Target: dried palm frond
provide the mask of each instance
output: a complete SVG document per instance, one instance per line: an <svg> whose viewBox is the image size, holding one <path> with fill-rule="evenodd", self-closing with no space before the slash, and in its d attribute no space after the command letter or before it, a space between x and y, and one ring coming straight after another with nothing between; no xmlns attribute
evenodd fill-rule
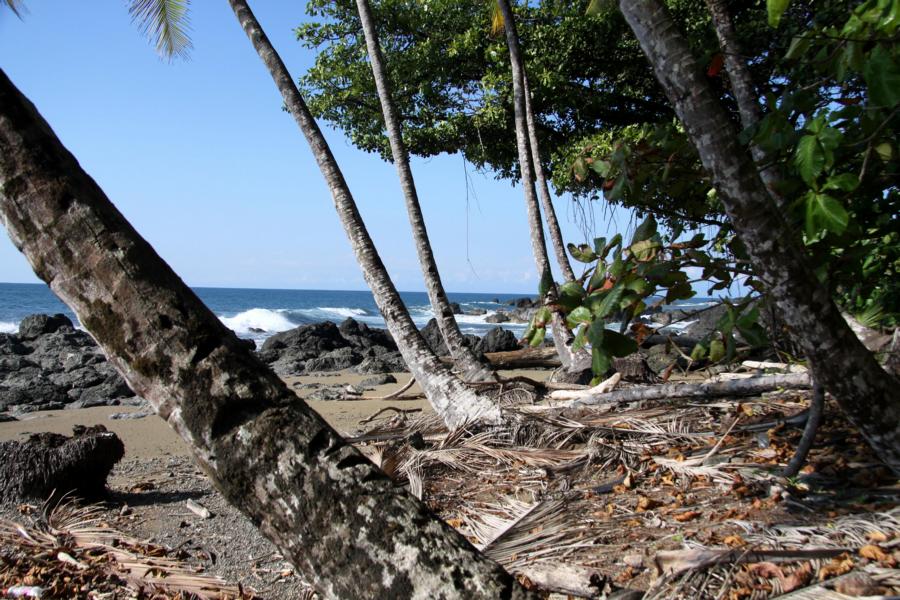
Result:
<svg viewBox="0 0 900 600"><path fill-rule="evenodd" d="M5 569L0 575L0 588L17 583L26 573L52 597L79 597L79 590L86 589L127 591L129 597L143 597L147 594L155 598L198 598L204 600L257 598L252 592L226 582L219 577L203 574L201 569L170 556L165 548L140 541L108 527L101 526L101 509L94 507L81 507L70 501L64 501L51 510L45 510L38 522L26 525L6 519L0 519L0 547L7 556L15 556L15 560L6 561L7 565L15 564L15 569Z"/></svg>
<svg viewBox="0 0 900 600"><path fill-rule="evenodd" d="M563 500L546 500L535 502L524 502L512 497L508 497L493 505L472 505L465 512L469 528L483 553L513 571L536 561L559 560L574 549L593 545L593 537L588 536L589 528L569 510L570 506Z"/></svg>

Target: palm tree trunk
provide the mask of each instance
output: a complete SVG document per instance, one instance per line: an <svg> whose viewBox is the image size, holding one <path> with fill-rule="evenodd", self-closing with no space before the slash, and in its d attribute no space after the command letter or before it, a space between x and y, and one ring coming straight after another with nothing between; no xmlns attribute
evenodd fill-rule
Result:
<svg viewBox="0 0 900 600"><path fill-rule="evenodd" d="M702 163L711 176L734 228L747 249L754 269L769 284L770 293L812 364L815 379L834 396L850 420L857 426L880 457L896 471L900 472L900 382L886 372L859 340L844 320L826 288L819 285L792 230L780 215L760 176L752 159L737 141L737 131L702 75L700 67L667 11L657 0L619 0L619 6L698 151Z"/></svg>
<svg viewBox="0 0 900 600"><path fill-rule="evenodd" d="M472 390L456 377L431 351L410 317L380 258L339 168L329 147L280 57L271 44L245 0L228 0L241 26L269 71L285 103L307 140L331 192L336 210L379 309L412 374L422 387L429 401L449 428L455 428L477 420L498 424L501 418L499 405Z"/></svg>
<svg viewBox="0 0 900 600"><path fill-rule="evenodd" d="M527 77L523 69L526 122L534 171L547 226L558 264L566 282L575 282L575 276L566 252L566 246L563 240L560 227L550 193L548 183L544 171L540 152L534 113L532 109L531 96Z"/></svg>
<svg viewBox="0 0 900 600"><path fill-rule="evenodd" d="M477 356L467 344L459 328L442 284L424 221L409 161L409 156L402 137L401 125L392 97L371 9L367 0L357 0L357 6L366 40L367 47L393 157L403 192L419 260L430 301L438 327L454 360L467 381L496 381L496 376L483 358Z"/></svg>
<svg viewBox="0 0 900 600"><path fill-rule="evenodd" d="M738 106L741 122L744 129L756 126L762 118L762 112L751 74L744 59L725 0L706 0L713 26L720 44L733 93ZM766 165L766 157L764 152L756 143L751 143L750 148L752 157L760 167L760 174L769 192L780 207L783 203L783 199L776 185L780 178L777 168L773 165Z"/></svg>
<svg viewBox="0 0 900 600"><path fill-rule="evenodd" d="M325 598L464 598L530 597L497 564L480 556L467 541L433 516L425 505L403 491L360 454L300 399L215 317L123 217L60 142L37 111L0 70L0 216L14 244L25 254L34 271L70 306L124 378L187 443L195 457L225 498L242 511Z"/></svg>
<svg viewBox="0 0 900 600"><path fill-rule="evenodd" d="M543 277L551 272L535 185L534 171L527 122L525 104L525 71L518 40L518 36L509 0L496 0L503 17L511 64L516 138L521 178L526 204L533 253L538 273ZM574 337L566 325L564 318L558 311L554 311L551 323L554 342L565 370L571 372L583 370L590 365L590 357L583 352L573 353L571 347ZM555 285L552 285L547 297L540 299L546 304L552 305L556 297Z"/></svg>

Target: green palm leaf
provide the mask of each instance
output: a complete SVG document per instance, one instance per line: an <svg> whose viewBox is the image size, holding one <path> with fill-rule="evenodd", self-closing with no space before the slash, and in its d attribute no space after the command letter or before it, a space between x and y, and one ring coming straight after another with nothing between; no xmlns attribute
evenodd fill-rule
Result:
<svg viewBox="0 0 900 600"><path fill-rule="evenodd" d="M154 42L158 53L165 58L177 57L187 59L192 46L188 33L190 26L188 16L189 0L129 0L129 13L144 35Z"/></svg>

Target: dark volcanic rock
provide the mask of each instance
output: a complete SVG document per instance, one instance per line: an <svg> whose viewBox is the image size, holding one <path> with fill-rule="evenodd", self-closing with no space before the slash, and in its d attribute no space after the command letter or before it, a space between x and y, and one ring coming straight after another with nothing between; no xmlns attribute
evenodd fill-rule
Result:
<svg viewBox="0 0 900 600"><path fill-rule="evenodd" d="M77 431L74 438L52 433L33 434L24 442L9 441L0 443L0 502L14 502L32 499L45 500L52 496L57 499L70 491L85 499L95 499L103 497L106 491L106 478L113 467L124 455L124 447L120 439L100 424L89 429Z"/></svg>
<svg viewBox="0 0 900 600"><path fill-rule="evenodd" d="M499 327L495 327L488 332L479 342L475 350L484 353L501 352L515 350L519 348L517 337L511 331L503 329Z"/></svg>
<svg viewBox="0 0 900 600"><path fill-rule="evenodd" d="M397 379L389 373L385 373L364 379L359 384L366 387L397 383Z"/></svg>
<svg viewBox="0 0 900 600"><path fill-rule="evenodd" d="M64 315L31 315L22 320L18 335L0 334L0 409L18 413L57 409L65 407L76 408L84 406L115 405L134 398L134 394L108 361L90 335L73 327L71 321Z"/></svg>
<svg viewBox="0 0 900 600"><path fill-rule="evenodd" d="M421 332L427 344L437 356L442 357L449 356L450 353L440 332L436 319L430 319ZM479 344L481 340L478 336L469 334L464 334L464 338L466 345L477 350Z"/></svg>
<svg viewBox="0 0 900 600"><path fill-rule="evenodd" d="M18 334L19 338L23 340L32 340L44 334L55 332L64 327L71 331L75 329L69 318L62 314L51 315L41 314L34 314L24 318L20 324Z"/></svg>
<svg viewBox="0 0 900 600"><path fill-rule="evenodd" d="M452 314L463 314L462 308L461 308L460 304L455 302L451 302L450 305L450 309L451 307Z"/></svg>

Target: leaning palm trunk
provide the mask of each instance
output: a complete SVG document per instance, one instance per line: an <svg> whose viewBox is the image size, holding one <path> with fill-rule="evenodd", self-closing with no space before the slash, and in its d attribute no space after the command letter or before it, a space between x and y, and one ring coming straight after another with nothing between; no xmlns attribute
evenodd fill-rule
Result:
<svg viewBox="0 0 900 600"><path fill-rule="evenodd" d="M334 157L284 64L244 0L228 0L249 39L269 71L288 109L298 124L311 148L332 195L336 210L379 309L412 374L419 383L432 406L450 428L455 428L476 420L492 423L498 423L501 416L498 404L470 389L448 369L429 348L410 317L380 258Z"/></svg>
<svg viewBox="0 0 900 600"><path fill-rule="evenodd" d="M515 24L509 0L496 0L503 18L511 64L514 112L517 148L522 183L526 204L533 253L538 272L542 278L550 276L551 268L546 246L535 184L534 171L527 123L525 103L525 73ZM557 311L553 311L552 320L552 331L554 342L564 369L569 372L581 372L590 367L590 357L584 352L572 352L573 335L566 325L564 317ZM553 304L556 297L555 284L550 290L546 298L540 299L546 304Z"/></svg>
<svg viewBox="0 0 900 600"><path fill-rule="evenodd" d="M288 388L253 352L215 317L123 217L59 141L37 111L0 70L0 216L14 244L25 254L36 273L70 306L126 380L182 438L223 496L252 520L309 582L326 598L467 598L528 597L515 581L495 563L480 556L464 538L433 517L425 505L403 491L360 454Z"/></svg>
<svg viewBox="0 0 900 600"><path fill-rule="evenodd" d="M483 358L477 356L466 343L457 323L441 281L439 273L428 236L411 169L408 153L402 138L401 124L394 105L370 6L367 0L357 0L357 6L366 40L368 52L394 161L403 192L419 260L431 304L438 327L451 355L466 380L482 382L497 379Z"/></svg>
<svg viewBox="0 0 900 600"><path fill-rule="evenodd" d="M900 473L900 396L897 392L900 382L880 367L875 358L862 344L844 320L826 288L818 283L792 230L781 217L750 156L739 144L735 128L702 75L700 67L667 11L658 0L619 0L619 6L698 151L704 167L710 174L732 224L748 251L754 269L769 286L770 294L811 362L815 379L834 396L848 417L861 431L878 455L896 471Z"/></svg>
<svg viewBox="0 0 900 600"><path fill-rule="evenodd" d="M566 248L550 193L541 158L534 113L532 109L531 96L527 77L523 70L523 76L526 122L535 177L539 192L545 219L558 264L566 282L575 281L575 275L567 256Z"/></svg>

